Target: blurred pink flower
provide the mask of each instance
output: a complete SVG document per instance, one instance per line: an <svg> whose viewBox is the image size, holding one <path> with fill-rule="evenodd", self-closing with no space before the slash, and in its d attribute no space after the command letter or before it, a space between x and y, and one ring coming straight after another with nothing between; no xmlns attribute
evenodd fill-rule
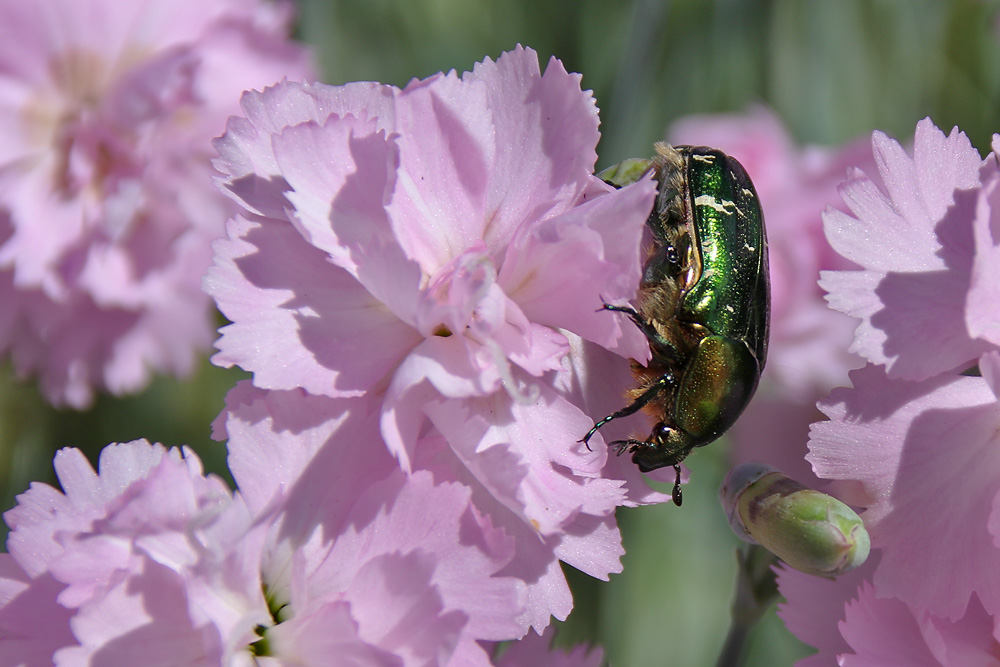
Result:
<svg viewBox="0 0 1000 667"><path fill-rule="evenodd" d="M884 134L876 132L872 140L882 186L857 170L841 188L853 216L832 209L825 214L826 232L834 248L863 267L859 270L824 273L823 282L833 306L862 319L853 346L873 363L851 373L852 388L839 388L818 405L830 420L811 426L808 460L844 501L865 509L861 515L871 536L874 557L861 571L824 586L825 592L804 582L801 575L785 571L778 582L789 603L784 612L791 631L843 665L894 664L978 664L995 660L1000 609L1000 525L995 508L1000 507L1000 349L994 335L1000 328L1000 295L997 291L1000 209L993 207L999 180L996 154L983 160L957 128L947 137L927 119L917 125L912 157Z"/></svg>
<svg viewBox="0 0 1000 667"><path fill-rule="evenodd" d="M751 176L762 205L768 237L772 298L771 326L768 359L756 397L730 432L733 443L733 462L765 461L806 485L816 479L804 459L809 424L820 417L814 403L833 388L847 383L847 371L862 364L859 358L847 352L855 320L829 309L817 284L821 271L853 266L834 253L823 235L822 210L838 202L837 186L844 178L850 165L874 166L865 141L856 141L836 149L814 146L796 147L777 115L758 105L741 114L718 114L682 118L668 129L668 139L675 144L707 145L720 148L740 161Z"/></svg>
<svg viewBox="0 0 1000 667"><path fill-rule="evenodd" d="M226 118L237 111L240 91L311 73L304 50L287 41L290 5L250 0L38 0L33 2L0 0L0 149L0 351L8 351L19 376L39 375L43 393L55 404L88 407L96 389L120 394L143 388L153 372L187 373L212 340L212 306L200 289L200 278L211 259L209 241L222 233L222 223L235 209L212 184L210 139L223 131Z"/></svg>
<svg viewBox="0 0 1000 667"><path fill-rule="evenodd" d="M438 483L457 481L471 489L476 507L517 541L517 555L507 570L528 584L529 605L519 623L544 629L551 615L564 619L573 605L558 558L598 578L620 570L622 549L614 514L616 506L663 501L626 459L610 461L600 436L590 450L578 441L611 403L617 409L631 380L625 358L647 359L649 345L627 319L598 311L602 302L624 302L634 296L640 275L640 240L656 188L650 178L617 191L593 177L598 119L592 96L554 58L542 75L535 52L520 47L463 75L440 74L399 89L370 82L339 86L284 84L243 97L244 118L235 118L217 145L224 185L246 211L231 221L205 285L232 324L223 329L214 362L252 371L254 386L272 390L302 389L319 397L360 397L388 448L405 471L432 470Z"/></svg>

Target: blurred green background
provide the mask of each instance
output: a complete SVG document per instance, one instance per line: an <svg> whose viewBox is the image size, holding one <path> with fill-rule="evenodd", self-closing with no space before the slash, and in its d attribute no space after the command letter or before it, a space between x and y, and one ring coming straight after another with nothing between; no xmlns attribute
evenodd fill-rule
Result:
<svg viewBox="0 0 1000 667"><path fill-rule="evenodd" d="M399 85L444 69L468 70L485 56L495 57L519 43L536 48L544 64L554 54L594 92L601 110L603 138L599 147L601 167L635 156L645 156L673 120L692 113L738 111L761 101L779 113L798 142L837 144L880 128L907 143L918 120L929 114L943 130L957 124L983 153L998 129L999 63L997 1L867 0L681 0L302 0L300 37L315 47L326 83L371 79ZM574 614L560 628L559 644L588 641L603 645L611 665L713 665L728 628L738 544L726 524L715 493L727 469L724 442L701 450L691 460L692 475L682 510L667 505L618 512L626 548L625 571L606 584L567 570L576 598ZM32 480L52 481L51 457L62 446L82 447L94 459L103 445L142 437L170 445L191 444L209 468L224 474L224 446L209 439L210 422L223 407L223 396L243 373L215 368L207 363L186 382L160 378L141 395L119 399L103 397L86 413L50 409L32 387L13 380L7 363L0 375L0 505L8 509ZM750 635L747 646L747 665L790 665L808 652L771 613Z"/></svg>

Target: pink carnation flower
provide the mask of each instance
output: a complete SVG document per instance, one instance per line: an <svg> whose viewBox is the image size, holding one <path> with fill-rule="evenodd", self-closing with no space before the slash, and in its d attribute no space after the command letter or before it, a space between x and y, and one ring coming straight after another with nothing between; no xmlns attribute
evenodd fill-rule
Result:
<svg viewBox="0 0 1000 667"><path fill-rule="evenodd" d="M816 478L803 459L809 424L819 417L814 403L834 387L846 384L848 371L861 363L858 357L847 352L856 320L829 309L817 284L821 271L852 266L833 252L823 234L821 211L838 201L837 188L851 165L874 166L865 142L854 142L836 150L817 146L796 147L777 115L759 105L742 114L693 116L681 119L667 131L671 143L707 145L719 148L738 159L750 173L761 202L768 236L772 299L769 356L756 397L730 432L735 445L733 457L736 462L765 461L807 485Z"/></svg>
<svg viewBox="0 0 1000 667"><path fill-rule="evenodd" d="M564 619L573 604L557 559L603 579L620 568L621 543L614 516L616 506L663 501L625 458L610 462L600 436L588 448L578 441L597 419L620 407L630 380L626 358L647 359L647 341L625 318L599 310L602 301L620 303L634 297L640 274L639 244L656 188L650 178L617 191L593 177L598 118L592 97L554 58L542 75L534 51L518 48L463 75L440 74L399 89L370 82L334 86L285 84L243 97L244 118L233 119L218 146L225 186L246 211L228 225L228 240L219 241L205 287L233 323L223 329L214 362L249 369L255 386L272 390L302 389L317 396L361 397L389 450L405 471L432 470L440 483L455 481L471 488L475 505L517 541L517 555L507 570L528 585L529 605L519 622L544 629L550 614Z"/></svg>
<svg viewBox="0 0 1000 667"><path fill-rule="evenodd" d="M0 351L9 352L18 375L38 374L44 394L55 404L86 408L96 388L118 394L142 389L153 372L187 373L212 340L211 304L200 289L200 277L210 262L209 241L222 233L222 222L235 210L211 183L211 138L221 133L243 90L310 73L304 50L288 42L289 7L253 0L41 0L31 2L0 0L0 151Z"/></svg>
<svg viewBox="0 0 1000 667"><path fill-rule="evenodd" d="M232 469L246 495L232 493L221 480L203 475L197 456L140 441L105 448L97 475L78 450L61 450L54 463L64 492L36 483L4 517L11 528L7 554L0 555L0 631L5 657L15 656L29 664L88 664L92 663L174 665L329 664L330 655L364 664L407 665L490 665L490 658L481 642L519 638L528 595L521 579L499 573L512 561L514 542L473 507L470 489L458 483L436 484L429 471L405 475L377 439L377 431L356 400L306 396L301 392L264 392L244 386L233 391L227 421L216 426L228 434Z"/></svg>
<svg viewBox="0 0 1000 667"><path fill-rule="evenodd" d="M836 390L818 405L830 420L812 425L808 461L845 501L862 508L874 555L868 566L820 592L793 573L784 573L778 582L789 601L785 614L792 631L843 664L977 664L995 655L1000 604L1000 519L1000 346L994 335L1000 325L1000 294L996 289L1000 243L997 156L982 160L964 135L955 130L947 137L927 119L917 125L912 158L894 141L877 131L872 139L882 185L856 171L842 188L852 215L830 210L824 218L832 246L863 267L859 270L824 274L831 304L862 319L853 346L874 363L851 374L853 388Z"/></svg>

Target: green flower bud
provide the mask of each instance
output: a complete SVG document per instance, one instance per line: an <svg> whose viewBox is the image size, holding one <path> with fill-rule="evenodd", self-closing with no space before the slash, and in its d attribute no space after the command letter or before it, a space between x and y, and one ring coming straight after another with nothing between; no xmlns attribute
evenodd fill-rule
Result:
<svg viewBox="0 0 1000 667"><path fill-rule="evenodd" d="M806 573L821 576L835 576L852 570L865 562L870 551L870 538L860 517L845 504L831 496L808 488L764 464L748 463L733 468L720 491L720 497L734 531L744 541L760 544L792 567Z"/></svg>

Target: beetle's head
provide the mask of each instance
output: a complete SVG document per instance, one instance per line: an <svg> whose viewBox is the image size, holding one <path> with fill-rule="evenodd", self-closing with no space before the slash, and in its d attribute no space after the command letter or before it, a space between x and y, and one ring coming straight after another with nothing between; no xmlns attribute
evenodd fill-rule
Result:
<svg viewBox="0 0 1000 667"><path fill-rule="evenodd" d="M690 435L678 428L662 421L655 424L649 439L641 446L635 447L632 460L642 472L648 472L664 467L677 465L684 460L697 443L693 441Z"/></svg>

